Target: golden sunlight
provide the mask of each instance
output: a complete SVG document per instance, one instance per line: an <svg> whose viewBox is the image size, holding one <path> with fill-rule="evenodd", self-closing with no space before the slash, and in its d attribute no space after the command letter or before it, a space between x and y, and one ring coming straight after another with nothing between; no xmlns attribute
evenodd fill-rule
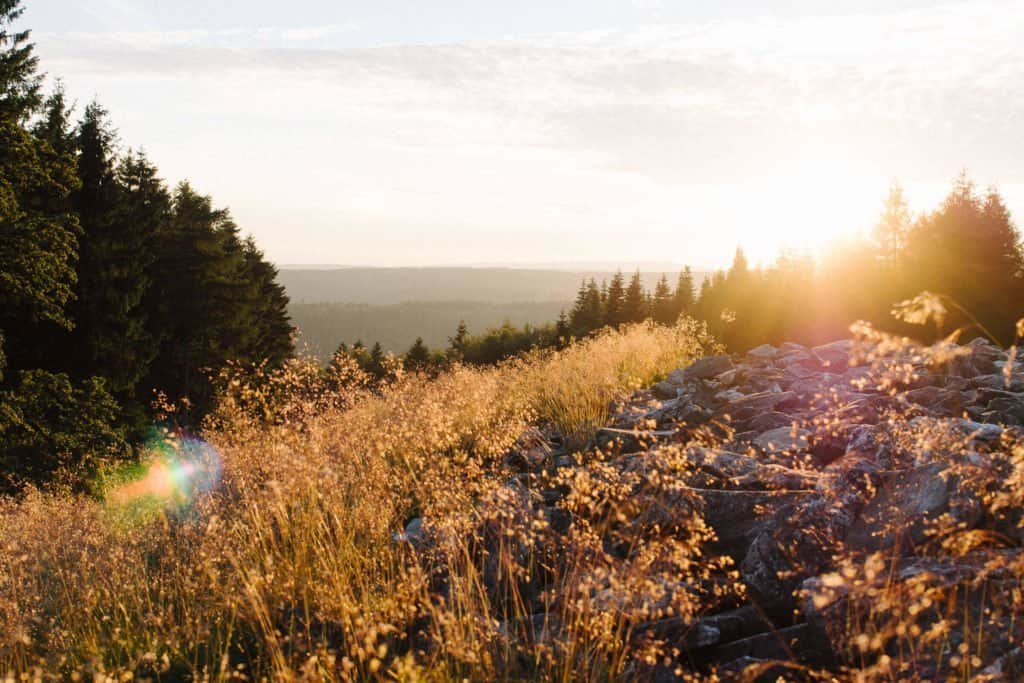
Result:
<svg viewBox="0 0 1024 683"><path fill-rule="evenodd" d="M767 264L783 249L808 250L815 254L832 242L868 230L877 218L879 202L891 180L874 164L851 147L831 144L815 144L801 148L790 158L781 160L767 172L744 183L740 193L749 209L758 213L748 217L752 224L765 226L751 243L748 252L751 258Z"/></svg>

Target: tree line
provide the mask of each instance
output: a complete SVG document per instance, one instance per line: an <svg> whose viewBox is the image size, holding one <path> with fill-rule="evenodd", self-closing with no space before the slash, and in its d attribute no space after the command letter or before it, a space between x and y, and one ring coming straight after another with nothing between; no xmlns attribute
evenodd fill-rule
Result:
<svg viewBox="0 0 1024 683"><path fill-rule="evenodd" d="M581 282L574 304L568 313L563 310L556 321L542 325L515 326L508 322L475 335L471 334L465 321L461 321L444 349L431 350L419 336L406 352L398 356L386 354L378 341L368 347L360 340L350 346L343 341L332 356L331 367L339 367L349 360L378 381L388 380L397 368L409 371L439 372L456 362L477 365L489 365L535 348L558 348L607 326L616 326L650 319L662 324L673 324L683 315L692 313L695 302L694 278L690 266L680 272L674 290L664 273L650 292L643 286L639 269L632 275L628 283L620 270L599 285L594 277Z"/></svg>
<svg viewBox="0 0 1024 683"><path fill-rule="evenodd" d="M739 248L729 269L715 273L701 285L695 312L729 348L741 352L759 344L789 341L820 343L848 336L850 323L862 321L928 342L957 330L1008 346L1016 337L1016 322L1024 316L1024 255L1018 230L1000 193L993 187L981 192L964 172L959 175L938 208L913 217L900 185L893 183L876 224L868 235L848 238L834 245L817 260L807 254L785 253L767 268L752 268ZM892 317L896 303L913 300L926 291L930 295L917 301L930 307L935 326L925 327Z"/></svg>
<svg viewBox="0 0 1024 683"><path fill-rule="evenodd" d="M60 86L45 98L29 32L11 28L22 12L19 0L0 0L0 471L0 488L11 489L26 481L46 480L62 472L76 472L79 479L103 457L131 457L132 445L145 438L155 399L185 400L181 419L196 424L212 404L211 376L230 362L281 362L292 354L292 329L286 311L288 300L275 272L251 238L244 238L229 213L185 182L170 190L143 151L122 150L109 116L97 102L87 106L77 120Z"/></svg>
<svg viewBox="0 0 1024 683"><path fill-rule="evenodd" d="M766 267L751 267L742 248L737 248L731 267L710 274L697 288L689 266L681 272L673 289L664 274L651 292L644 289L638 271L627 282L621 271L604 283L591 279L581 282L573 307L550 324L519 328L506 324L472 336L462 323L443 350L429 350L421 339L388 366L379 345L369 348L340 346L335 358L351 357L374 377L385 377L387 366L435 372L456 361L474 364L490 364L532 348L556 347L605 327L650 320L660 324L673 324L684 314L704 321L729 350L741 352L761 344L788 341L817 344L848 336L851 323L862 320L927 342L958 329L1008 346L1017 335L1017 321L1024 317L1024 250L1018 230L1000 193L994 187L981 192L963 172L937 209L912 217L901 186L894 182L885 200L877 223L867 235L845 238L817 258L806 252L785 252ZM913 300L924 291L930 294L915 305L929 307L934 327L923 327L892 318L895 304Z"/></svg>

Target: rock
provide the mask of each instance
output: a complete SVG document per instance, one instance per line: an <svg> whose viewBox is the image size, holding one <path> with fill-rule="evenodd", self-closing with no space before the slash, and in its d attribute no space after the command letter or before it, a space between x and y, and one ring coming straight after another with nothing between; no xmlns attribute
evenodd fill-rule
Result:
<svg viewBox="0 0 1024 683"><path fill-rule="evenodd" d="M523 472L529 472L540 468L548 462L553 450L549 441L545 435L536 428L532 427L522 433L505 457L505 465L514 471Z"/></svg>
<svg viewBox="0 0 1024 683"><path fill-rule="evenodd" d="M742 393L734 389L727 389L716 394L715 399L722 402L730 403L742 400L746 396Z"/></svg>
<svg viewBox="0 0 1024 683"><path fill-rule="evenodd" d="M763 363L771 360L778 354L778 350L773 346L769 344L763 344L748 351L746 355L748 360L754 362L759 362Z"/></svg>
<svg viewBox="0 0 1024 683"><path fill-rule="evenodd" d="M653 445L670 438L675 435L675 430L646 430L605 427L597 431L595 438L597 445L604 450L609 451L627 453L632 453L646 449Z"/></svg>
<svg viewBox="0 0 1024 683"><path fill-rule="evenodd" d="M701 379L709 379L734 368L732 360L727 354L718 356L708 357L699 359L689 366L681 370L674 371L669 375L668 380L673 383L682 385L689 381Z"/></svg>
<svg viewBox="0 0 1024 683"><path fill-rule="evenodd" d="M721 410L738 420L748 419L762 413L773 411L779 405L797 397L794 392L786 392L776 393L769 390L749 395L743 396L732 401Z"/></svg>
<svg viewBox="0 0 1024 683"><path fill-rule="evenodd" d="M726 491L705 489L696 491L702 505L701 511L705 521L715 532L717 538L709 545L713 552L730 556L737 563L742 562L747 553L752 540L764 525L763 518L784 508L793 506L805 500L811 495L811 491L767 491L749 490Z"/></svg>
<svg viewBox="0 0 1024 683"><path fill-rule="evenodd" d="M962 431L968 435L972 442L990 445L998 444L1004 431L1001 426L994 424L980 423L965 419L959 418L958 422Z"/></svg>
<svg viewBox="0 0 1024 683"><path fill-rule="evenodd" d="M820 644L807 624L799 624L771 632L759 634L723 645L716 648L712 656L719 661L730 662L744 658L749 658L753 660L782 662L793 661L795 653L799 662L821 664L831 660L831 651L822 652Z"/></svg>
<svg viewBox="0 0 1024 683"><path fill-rule="evenodd" d="M654 385L653 389L654 393L658 398L665 399L674 399L678 397L679 393L679 386L669 381L662 381Z"/></svg>
<svg viewBox="0 0 1024 683"><path fill-rule="evenodd" d="M792 426L794 419L790 414L774 411L759 414L750 419L747 424L748 429L758 432L764 432L779 428Z"/></svg>
<svg viewBox="0 0 1024 683"><path fill-rule="evenodd" d="M680 646L687 652L737 640L761 633L770 629L772 625L750 605L703 617L696 620L676 617L640 623L633 628L634 642L642 642L648 639L654 639L666 642L670 645Z"/></svg>
<svg viewBox="0 0 1024 683"><path fill-rule="evenodd" d="M755 439L754 444L765 451L774 452L802 450L808 448L810 432L805 429L794 429L790 427L779 427L765 432Z"/></svg>
<svg viewBox="0 0 1024 683"><path fill-rule="evenodd" d="M852 348L852 342L849 340L841 340L834 342L814 347L811 350L815 357L821 361L823 367L827 367L831 371L840 373L846 370Z"/></svg>
<svg viewBox="0 0 1024 683"><path fill-rule="evenodd" d="M404 528L403 532L392 535L394 540L401 543L408 543L415 548L419 548L423 545L424 537L421 518L417 517L409 521Z"/></svg>
<svg viewBox="0 0 1024 683"><path fill-rule="evenodd" d="M980 503L957 492L957 479L944 463L932 463L904 471L888 472L883 477L878 494L873 497L857 520L853 523L845 540L848 548L857 551L871 552L893 547L894 543L911 548L927 541L929 527L943 513L956 511L957 520L969 528L977 523L981 512Z"/></svg>

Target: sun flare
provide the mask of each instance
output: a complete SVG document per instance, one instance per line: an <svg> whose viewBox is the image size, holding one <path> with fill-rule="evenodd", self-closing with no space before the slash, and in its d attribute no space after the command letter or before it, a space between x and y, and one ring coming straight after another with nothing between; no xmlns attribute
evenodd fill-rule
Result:
<svg viewBox="0 0 1024 683"><path fill-rule="evenodd" d="M770 262L782 250L798 250L816 253L839 240L868 230L876 218L880 200L890 182L875 164L849 147L838 145L813 145L796 150L792 157L780 160L764 172L746 181L740 195L745 197L744 203L758 214L747 217L751 221L764 226L752 240L748 252L755 261Z"/></svg>

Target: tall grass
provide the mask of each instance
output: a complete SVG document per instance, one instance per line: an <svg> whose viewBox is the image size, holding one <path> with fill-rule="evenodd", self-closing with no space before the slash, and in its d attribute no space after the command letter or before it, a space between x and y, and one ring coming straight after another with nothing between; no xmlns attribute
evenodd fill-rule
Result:
<svg viewBox="0 0 1024 683"><path fill-rule="evenodd" d="M223 473L217 488L164 504L156 499L124 503L112 487L98 497L40 490L0 502L0 674L38 678L259 680L263 679L366 680L385 677L409 680L538 676L563 679L620 673L631 661L621 612L697 609L687 598L668 595L660 583L687 562L706 533L695 514L679 523L691 530L689 547L678 541L653 542L626 567L612 564L598 539L623 513L616 509L637 486L619 482L587 503L576 481L578 520L565 536L554 534L532 504L538 483L510 481L501 458L532 424L556 432L578 449L606 419L611 402L713 348L712 342L698 325L688 321L673 329L639 326L603 334L556 352L536 352L494 368L458 367L433 380L412 374L373 392L354 375L326 385L309 364L299 361L271 377L232 377L203 437L219 454ZM412 517L421 517L431 550L420 553L398 535ZM609 595L630 584L633 605L609 611ZM533 647L537 629L559 629L558 647ZM152 457L185 448L172 437ZM543 625L530 616L541 608L558 617Z"/></svg>

